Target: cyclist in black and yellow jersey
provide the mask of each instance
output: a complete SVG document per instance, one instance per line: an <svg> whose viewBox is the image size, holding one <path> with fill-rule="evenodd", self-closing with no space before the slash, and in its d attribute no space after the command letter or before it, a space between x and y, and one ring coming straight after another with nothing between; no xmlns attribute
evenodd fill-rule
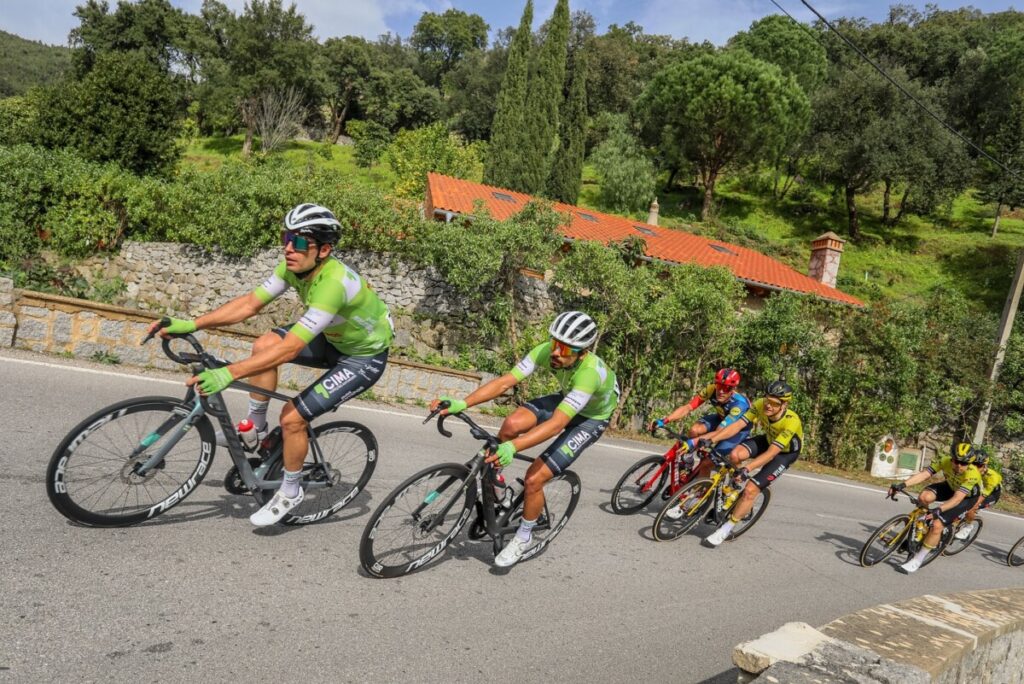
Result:
<svg viewBox="0 0 1024 684"><path fill-rule="evenodd" d="M957 517L973 508L981 495L982 477L976 465L979 452L969 443L961 442L952 444L950 453L903 481L890 485L889 494L893 495L906 487L924 482L940 472L945 481L931 485L923 490L918 498L921 505L926 506L937 501L943 502L938 508L929 511L925 519L930 523L930 528L922 543L922 547L917 554L898 568L907 575L918 570L926 556L938 546L944 526L951 524Z"/></svg>
<svg viewBox="0 0 1024 684"><path fill-rule="evenodd" d="M704 540L706 546L717 547L728 537L734 526L750 512L760 492L782 475L789 466L799 458L803 440L802 421L796 413L788 408L793 394L792 388L785 381L777 380L769 384L764 398L756 400L739 420L706 436L702 442L711 446L724 441L752 425L761 429L764 433L745 440L734 448L730 455L731 464L738 469L738 479L743 487L742 495L733 508L727 521ZM752 459L745 468L740 466L747 458ZM750 476L749 471L758 470L757 474Z"/></svg>
<svg viewBox="0 0 1024 684"><path fill-rule="evenodd" d="M975 465L981 475L981 494L975 504L965 516L965 523L961 525L955 536L962 540L968 539L973 531L975 517L978 512L995 505L1001 495L1001 488L1002 476L1000 472L989 466L989 454L981 447L975 447L979 457Z"/></svg>

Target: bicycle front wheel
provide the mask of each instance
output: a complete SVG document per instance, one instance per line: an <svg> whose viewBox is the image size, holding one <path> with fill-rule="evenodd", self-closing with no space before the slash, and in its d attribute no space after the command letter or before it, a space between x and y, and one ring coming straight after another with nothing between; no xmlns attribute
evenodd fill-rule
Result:
<svg viewBox="0 0 1024 684"><path fill-rule="evenodd" d="M760 518L764 513L771 499L771 489L764 489L759 492L752 508L743 519L736 523L726 541L733 540L740 536L750 529Z"/></svg>
<svg viewBox="0 0 1024 684"><path fill-rule="evenodd" d="M425 565L441 554L469 520L477 495L475 483L469 479L470 471L465 465L450 463L428 468L412 476L402 483L381 503L368 522L360 541L360 561L363 568L372 576L383 578L395 577L407 574Z"/></svg>
<svg viewBox="0 0 1024 684"><path fill-rule="evenodd" d="M86 525L107 527L131 525L159 515L179 503L194 490L207 473L215 451L214 429L205 415L187 431L159 463L140 476L138 471L178 430L191 413L192 406L170 397L145 397L119 402L97 412L72 429L52 455L46 474L47 494L54 507L67 518Z"/></svg>
<svg viewBox="0 0 1024 684"><path fill-rule="evenodd" d="M952 556L961 552L970 546L977 538L983 526L983 522L981 518L977 518L973 521L974 525L969 535L964 539L957 538L956 533L958 533L962 525L958 526L956 531L951 536L948 542L941 553L946 556Z"/></svg>
<svg viewBox="0 0 1024 684"><path fill-rule="evenodd" d="M889 519L877 528L861 549L859 560L862 567L870 567L886 559L901 546L905 536L906 528L910 520L909 515L902 514Z"/></svg>
<svg viewBox="0 0 1024 684"><path fill-rule="evenodd" d="M658 514L653 524L653 535L656 541L671 541L679 538L699 522L705 514L713 500L712 483L711 478L700 478L692 481L672 496Z"/></svg>
<svg viewBox="0 0 1024 684"><path fill-rule="evenodd" d="M664 457L652 455L639 460L630 467L620 479L613 490L611 497L611 507L614 512L621 515L627 515L637 513L649 504L660 491L664 488L667 481L669 469L666 467L659 475L658 471L664 462Z"/></svg>
<svg viewBox="0 0 1024 684"><path fill-rule="evenodd" d="M1024 564L1024 536L1016 542L1007 555L1007 564L1012 567L1018 567Z"/></svg>
<svg viewBox="0 0 1024 684"><path fill-rule="evenodd" d="M321 521L345 507L363 490L373 474L377 461L378 449L375 437L367 427L351 421L338 421L314 427L315 444L311 441L305 462L302 467L302 485L305 495L303 501L293 512L282 520L283 524L296 525L307 524ZM283 478L283 461L279 460L269 469L267 479L275 480ZM255 493L259 503L264 504L273 496L276 490L263 490ZM317 459L313 452L318 449L320 453Z"/></svg>

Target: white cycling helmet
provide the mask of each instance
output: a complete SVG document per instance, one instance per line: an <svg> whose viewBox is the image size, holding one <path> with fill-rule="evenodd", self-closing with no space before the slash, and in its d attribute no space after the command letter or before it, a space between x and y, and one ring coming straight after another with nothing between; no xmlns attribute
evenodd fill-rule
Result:
<svg viewBox="0 0 1024 684"><path fill-rule="evenodd" d="M286 230L301 234L309 235L320 243L333 245L337 243L340 236L341 225L332 212L323 206L310 203L303 203L290 210L283 220Z"/></svg>
<svg viewBox="0 0 1024 684"><path fill-rule="evenodd" d="M592 345L597 337L597 326L594 320L588 315L579 311L568 311L558 315L549 327L549 333L555 339L571 347L583 349Z"/></svg>

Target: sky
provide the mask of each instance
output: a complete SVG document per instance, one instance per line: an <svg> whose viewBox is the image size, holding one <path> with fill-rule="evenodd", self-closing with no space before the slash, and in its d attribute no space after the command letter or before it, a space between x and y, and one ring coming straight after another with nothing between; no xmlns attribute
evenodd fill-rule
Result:
<svg viewBox="0 0 1024 684"><path fill-rule="evenodd" d="M594 16L600 34L611 24L639 23L648 33L665 34L698 42L706 40L719 45L760 18L780 11L768 0L569 0L572 11L584 9ZM451 7L482 16L493 31L517 24L526 0L295 0L295 4L313 26L319 39L345 35L358 35L371 39L389 31L407 38L421 14L427 11L442 12ZM51 44L66 45L68 31L79 23L73 15L74 8L85 0L0 0L0 29L27 38ZM875 22L886 17L891 0L809 0L826 18L865 17ZM952 9L969 4L986 13L1014 8L1014 3L1001 0L948 1L931 0L942 9ZM776 0L800 21L808 21L814 16L797 0ZM550 17L556 0L535 0L535 26ZM203 0L171 0L172 4L193 13L198 11ZM235 11L242 11L244 0L224 0ZM923 10L926 2L903 1ZM1024 8L1024 0L1018 0L1017 7ZM112 7L117 0L107 0Z"/></svg>

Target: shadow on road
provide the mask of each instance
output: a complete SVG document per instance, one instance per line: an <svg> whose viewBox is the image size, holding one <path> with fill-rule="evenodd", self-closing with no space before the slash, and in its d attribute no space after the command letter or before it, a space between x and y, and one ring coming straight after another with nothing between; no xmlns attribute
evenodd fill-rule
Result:
<svg viewBox="0 0 1024 684"><path fill-rule="evenodd" d="M824 532L816 537L817 540L831 543L836 549L835 556L842 561L851 565L860 566L860 552L864 544L863 540L853 538L829 532ZM862 527L872 530L871 526L862 524Z"/></svg>
<svg viewBox="0 0 1024 684"><path fill-rule="evenodd" d="M735 684L740 673L739 668L732 668L712 677L701 680L696 684Z"/></svg>
<svg viewBox="0 0 1024 684"><path fill-rule="evenodd" d="M1007 565L1007 560L1008 550L1004 548L999 547L979 541L975 541L972 547L982 551L983 557L1000 565ZM969 549L964 551L969 551Z"/></svg>

